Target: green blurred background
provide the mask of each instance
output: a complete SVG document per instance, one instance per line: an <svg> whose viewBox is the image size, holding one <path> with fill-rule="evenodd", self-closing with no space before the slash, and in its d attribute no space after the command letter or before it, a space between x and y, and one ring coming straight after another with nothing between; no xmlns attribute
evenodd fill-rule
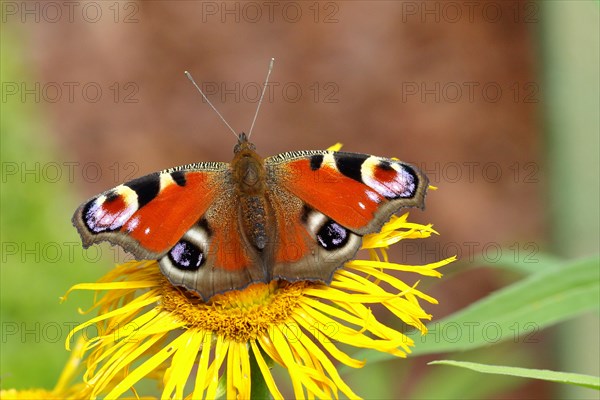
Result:
<svg viewBox="0 0 600 400"><path fill-rule="evenodd" d="M84 318L76 310L90 306L92 297L75 293L62 306L57 299L74 283L93 281L126 257L104 245L83 251L70 220L73 211L84 199L130 178L175 165L207 160L229 161L234 140L182 74L189 69L234 129L248 130L269 57L276 57L271 88L252 137L260 153L265 156L289 150L323 148L341 140L346 150L397 157L423 167L439 190L429 195L426 212L412 211L412 220L434 223L441 236L421 245L398 247L391 256L397 262L424 263L458 254L461 262L446 268L442 282L421 281L441 303L426 309L438 319L517 279L513 275L479 267L482 259L494 263L499 249L521 263L529 261L543 269L542 257L576 258L599 253L599 106L599 5L597 1L367 2L166 2L2 2L1 44L1 233L0 304L2 336L0 344L0 383L2 388L52 387L67 357L63 344L69 329ZM512 378L501 378L426 366L432 356L374 364L346 376L357 392L367 398L596 398L598 393ZM583 316L535 335L535 343L511 342L459 356L490 363L599 374L598 314Z"/></svg>

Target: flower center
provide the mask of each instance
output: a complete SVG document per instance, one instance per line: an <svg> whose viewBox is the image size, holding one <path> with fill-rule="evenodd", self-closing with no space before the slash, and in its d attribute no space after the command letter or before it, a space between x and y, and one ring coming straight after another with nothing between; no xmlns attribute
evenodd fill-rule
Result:
<svg viewBox="0 0 600 400"><path fill-rule="evenodd" d="M215 295L206 303L192 292L175 287L165 279L160 286L162 291L162 307L176 318L187 323L188 327L213 332L239 342L244 342L256 338L274 325L281 323L287 320L303 299L305 289L319 285L308 281L300 281L291 283L284 281L273 281L269 284L263 283L253 284L242 290L237 290Z"/></svg>

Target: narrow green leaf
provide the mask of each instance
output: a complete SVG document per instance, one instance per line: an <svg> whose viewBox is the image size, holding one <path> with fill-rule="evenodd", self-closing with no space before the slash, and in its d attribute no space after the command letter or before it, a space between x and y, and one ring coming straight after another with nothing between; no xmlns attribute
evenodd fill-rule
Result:
<svg viewBox="0 0 600 400"><path fill-rule="evenodd" d="M600 377L573 373L562 372L547 370L491 365L468 362L449 360L430 361L429 365L450 365L473 370L479 372L489 374L506 375L518 377L537 379L554 382L575 385L600 390Z"/></svg>
<svg viewBox="0 0 600 400"><path fill-rule="evenodd" d="M419 399L427 400L432 399L440 400L471 399L476 400L498 398L500 393L508 393L520 387L526 382L507 376L497 376L483 384L481 375L473 373L468 370L460 368L427 368L426 373L426 378L417 381L408 397L414 400ZM519 365L528 368L535 353L534 349L529 349L519 346L519 350L515 352L515 346L506 342L497 346L460 353L453 353L448 356L454 359L486 364L497 363L507 365ZM412 361L418 363L423 360L397 360L397 365ZM377 363L376 365L387 365L387 363ZM435 382L434 386L430 382Z"/></svg>
<svg viewBox="0 0 600 400"><path fill-rule="evenodd" d="M518 282L499 290L442 320L428 324L429 333L423 336L416 332L406 334L414 339L415 345L412 355L469 350L510 340L523 343L537 343L539 339L535 335L542 329L589 311L598 309L600 304L600 259L596 258L575 261L563 264L562 267L550 268L545 272L532 274ZM394 357L386 353L377 353L370 351L361 351L354 355L359 359L365 359L369 362L388 360Z"/></svg>
<svg viewBox="0 0 600 400"><path fill-rule="evenodd" d="M270 400L273 398L269 390L264 377L261 371L253 351L249 350L249 356L251 375L251 394L250 398L257 400ZM272 366L272 360L265 354L263 354L263 358L265 358L268 365Z"/></svg>
<svg viewBox="0 0 600 400"><path fill-rule="evenodd" d="M503 248L500 257L492 260L484 257L478 257L474 260L480 265L488 267L505 269L527 274L548 272L550 269L559 268L566 262L564 260L548 253L540 252L537 244L532 242L522 245L523 248Z"/></svg>
<svg viewBox="0 0 600 400"><path fill-rule="evenodd" d="M574 317L586 311L597 310L600 305L600 270L598 257L564 264L562 268L552 268L547 272L530 275L526 278L491 294L485 298L446 318L429 325L430 333L424 336L411 333L416 345L413 354L425 354L452 351L463 351L493 344L507 340L525 343L537 343L536 333L549 326Z"/></svg>

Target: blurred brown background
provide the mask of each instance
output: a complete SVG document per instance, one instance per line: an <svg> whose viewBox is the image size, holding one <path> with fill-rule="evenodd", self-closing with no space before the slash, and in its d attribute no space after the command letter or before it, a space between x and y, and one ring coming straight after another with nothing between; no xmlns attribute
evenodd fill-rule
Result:
<svg viewBox="0 0 600 400"><path fill-rule="evenodd" d="M41 102L52 124L42 133L59 142L60 162L98 163L102 172L97 179L76 175L74 206L88 197L130 178L177 165L207 160L230 161L235 139L182 73L189 70L224 117L238 131L248 131L271 56L276 60L269 91L251 138L263 156L296 149L321 149L342 141L345 150L399 158L422 167L439 190L429 193L426 211L411 210L411 220L433 224L442 235L415 246L398 246L391 258L399 262L426 263L458 253L461 261L442 270L448 278L430 289L441 305L426 307L437 318L461 308L506 283L506 277L484 270L457 274L482 254L493 262L498 248L511 246L520 259L546 249L546 182L542 112L545 92L541 81L539 31L543 16L538 3L513 1L441 2L243 2L153 1L77 3L70 21L67 6L60 5L61 18L54 22L51 8L35 23L14 21L27 48L24 64L48 90ZM544 384L530 383L498 394L499 398L549 397ZM423 372L423 362L416 362L402 386L391 392L406 393ZM533 367L553 367L553 354L541 354ZM62 88L62 98L52 101L52 81ZM394 379L393 365L377 372ZM67 219L63 229L71 229Z"/></svg>
<svg viewBox="0 0 600 400"><path fill-rule="evenodd" d="M539 238L543 230L541 202L544 196L541 151L543 144L539 106L542 96L537 68L536 23L539 19L530 3L496 2L465 8L449 7L440 2L408 3L350 2L296 3L292 6L255 7L260 3L174 2L121 3L118 10L99 8L104 14L97 24L76 18L74 23L38 26L32 42L32 63L45 82L77 82L73 102L63 101L47 104L63 151L81 163L94 161L105 167L115 163L135 162L139 175L176 165L203 160L230 160L234 139L182 73L188 69L210 94L213 102L235 130L248 131L270 56L277 59L270 89L252 139L264 156L295 149L324 148L340 140L345 150L397 157L423 167L440 190L429 196L427 214L413 213L416 219L432 221L444 235L443 241L497 242ZM113 176L105 173L97 183L80 187L87 196L117 183Z"/></svg>
<svg viewBox="0 0 600 400"><path fill-rule="evenodd" d="M177 165L206 160L230 161L235 140L182 73L188 69L236 131L248 131L270 57L276 59L271 85L251 139L263 156L296 149L322 149L340 140L345 150L399 158L422 167L440 190L429 194L426 212L412 211L414 220L433 223L443 236L412 252L429 261L458 252L465 260L486 249L494 259L495 244L526 243L543 239L544 182L540 104L542 100L537 59L536 31L540 17L538 7L529 2L481 2L468 7L440 2L369 2L275 3L268 7L256 2L175 2L155 1L99 7L103 15L96 24L75 16L74 23L38 24L31 40L31 61L44 82L77 82L72 103L65 100L47 104L62 152L76 163L97 162L102 168L101 179L80 179L82 199L120 183L117 177L129 178ZM477 294L469 293L472 285L478 291L494 285L478 274L475 282L468 283L434 311L437 315L471 302ZM116 161L120 174L107 173ZM90 6L88 20L98 14Z"/></svg>

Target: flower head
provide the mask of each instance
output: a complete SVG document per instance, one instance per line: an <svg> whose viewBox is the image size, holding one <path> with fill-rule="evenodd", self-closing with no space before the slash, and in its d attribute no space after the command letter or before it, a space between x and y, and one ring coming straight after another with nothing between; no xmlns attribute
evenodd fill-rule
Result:
<svg viewBox="0 0 600 400"><path fill-rule="evenodd" d="M370 251L370 260L353 260L337 271L330 285L310 281L288 282L279 280L254 284L242 290L218 294L205 303L196 295L171 285L161 273L156 261L132 262L117 267L97 283L76 285L71 290L82 289L107 292L93 304L99 308L99 315L74 329L67 340L67 344L75 333L95 324L100 334L87 340L86 349L90 351L84 380L92 387L91 398L105 392L109 398L119 397L143 378L159 375L162 379L164 398L214 398L225 392L227 398L251 398L257 372L273 398L283 398L270 370L271 361L287 369L296 398L325 398L338 397L338 391L351 398L358 397L339 375L333 360L359 369L365 362L354 359L340 349L337 343L384 352L404 358L415 343L404 334L378 320L369 308L373 304L381 304L403 322L425 333L426 328L422 321L432 318L420 305L420 301L436 303L434 299L386 271L406 271L428 276L440 277L436 269L452 261L454 257L436 263L420 266L399 265L388 261L385 248L401 240L429 237L434 232L431 226L409 223L406 214L401 217L393 217L378 233L363 237L363 248ZM380 286L382 281L389 290Z"/></svg>

